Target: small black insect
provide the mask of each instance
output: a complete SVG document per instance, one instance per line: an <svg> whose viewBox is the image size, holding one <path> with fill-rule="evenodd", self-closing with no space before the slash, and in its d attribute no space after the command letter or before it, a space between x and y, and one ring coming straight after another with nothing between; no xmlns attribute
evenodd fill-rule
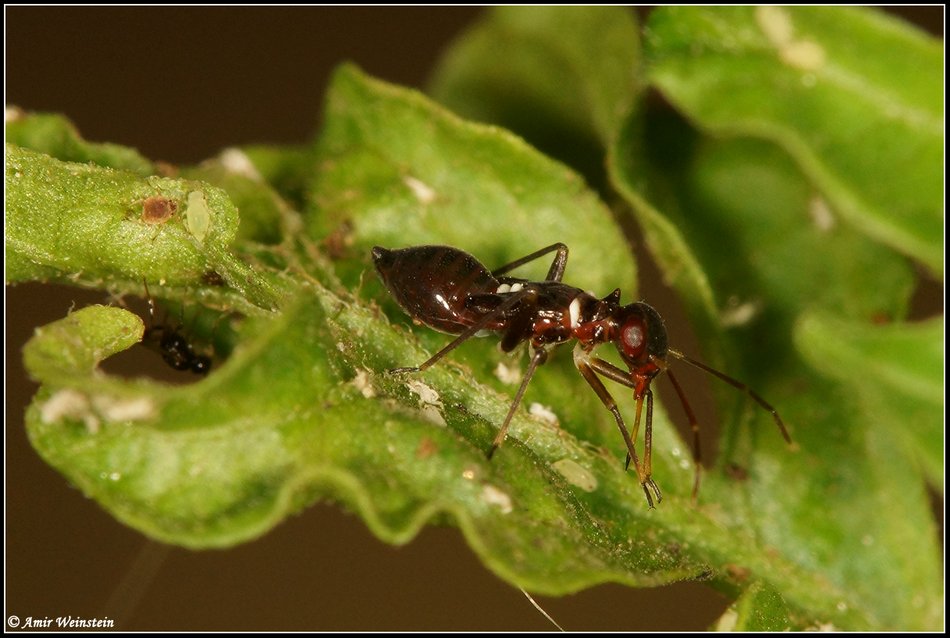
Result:
<svg viewBox="0 0 950 638"><path fill-rule="evenodd" d="M158 352L169 366L180 371L189 370L195 374L204 375L210 371L212 363L210 357L197 354L187 339L175 328L169 325L155 324L155 303L148 290L147 282L143 281L149 306L150 325L144 330L143 344Z"/></svg>
<svg viewBox="0 0 950 638"><path fill-rule="evenodd" d="M534 349L529 366L499 431L487 453L489 459L504 440L512 418L537 367L546 361L550 349L573 338L577 340L573 355L575 366L616 420L627 450L626 466L633 463L650 508L663 497L652 477L652 431L653 397L650 383L659 373L666 371L689 419L693 434L693 453L696 470L693 491L694 499L698 491L701 464L699 425L683 391L666 362L669 354L713 375L748 394L756 402L771 413L786 442L792 441L777 411L751 388L727 375L668 347L665 324L655 309L643 302L621 305L619 288L602 299L561 282L568 258L568 246L558 242L492 271L464 251L446 246L420 246L394 250L374 246L372 253L377 272L393 297L412 318L436 330L459 335L420 366L393 369L391 373L417 372L427 369L459 345L483 330L501 333L501 350L508 352L527 340ZM600 377L633 388L637 415L630 433L617 406ZM506 276L510 271L552 252L556 253L545 280L538 282ZM597 344L614 343L627 371L591 354ZM643 462L639 459L635 447L644 400L646 404Z"/></svg>

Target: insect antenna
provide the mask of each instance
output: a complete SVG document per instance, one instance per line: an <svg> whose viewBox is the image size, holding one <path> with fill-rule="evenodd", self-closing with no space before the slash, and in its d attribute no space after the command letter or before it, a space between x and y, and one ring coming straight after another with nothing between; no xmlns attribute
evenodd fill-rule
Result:
<svg viewBox="0 0 950 638"><path fill-rule="evenodd" d="M790 445L794 445L784 423L775 408L751 388L745 384L715 369L673 349L667 349L669 354L714 376L744 392L771 414L784 439ZM674 381L675 386L686 408L687 404L681 390Z"/></svg>

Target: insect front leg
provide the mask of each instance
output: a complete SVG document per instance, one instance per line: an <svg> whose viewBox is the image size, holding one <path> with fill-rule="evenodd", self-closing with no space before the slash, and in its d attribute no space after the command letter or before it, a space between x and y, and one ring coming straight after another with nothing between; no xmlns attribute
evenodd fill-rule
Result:
<svg viewBox="0 0 950 638"><path fill-rule="evenodd" d="M600 371L591 366L591 362L600 360L590 358L588 354L579 343L574 350L574 363L581 374L607 409L613 414L627 449L628 461L632 460L647 501L650 508L655 508L651 491L655 494L657 503L662 502L662 495L658 487L652 479L645 466L641 466L635 448L634 440L630 436L616 402L597 375ZM648 401L648 421L646 430L652 437L652 394ZM642 396L638 401L637 416L635 424L635 432L639 425L642 402ZM645 448L645 463L649 463L649 458L652 440Z"/></svg>

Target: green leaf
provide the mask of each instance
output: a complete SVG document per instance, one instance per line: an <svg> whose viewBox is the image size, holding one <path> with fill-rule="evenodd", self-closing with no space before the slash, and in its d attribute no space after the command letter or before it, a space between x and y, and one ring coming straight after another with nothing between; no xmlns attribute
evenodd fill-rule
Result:
<svg viewBox="0 0 950 638"><path fill-rule="evenodd" d="M745 140L715 142L698 137L681 121L649 108L631 117L611 155L610 173L619 190L630 202L666 277L685 293L713 360L726 360L725 369L744 380L751 379L757 391L778 407L800 450L793 455L777 447L763 414L750 429L733 395L724 404L726 431L718 465L726 473L709 476L702 493L728 510L735 525L745 525L775 551L852 595L836 598L838 608L860 609L865 615L858 625L843 624L810 601L814 593L792 582L779 582L773 573L741 569L772 591L780 593L799 627L830 622L839 627L938 627L940 594L936 538L918 463L912 456L898 452L882 458L888 439L867 427L852 398L805 366L791 346L793 327L803 308L814 308L861 320L903 317L915 281L905 261L841 222L782 152L765 143ZM896 599L888 594L895 585L913 596ZM745 493L735 491L735 476L742 481ZM702 303L704 290L713 304Z"/></svg>
<svg viewBox="0 0 950 638"><path fill-rule="evenodd" d="M255 306L270 308L276 305L279 294L272 284L254 275L229 251L238 225L237 210L223 191L204 183L153 176L144 178L132 173L85 164L61 161L8 143L5 149L5 229L7 280L50 279L101 286L115 286L140 293L143 279L175 286L201 283L207 272L214 272L237 290L244 292Z"/></svg>
<svg viewBox="0 0 950 638"><path fill-rule="evenodd" d="M778 408L798 446L795 454L781 448L764 413L750 429L732 390L722 385L725 434L716 472L704 482L703 495L728 510L734 526L745 527L777 553L854 596L837 598L837 608L859 609L865 616L855 626L821 610L811 588L741 565L741 571L782 596L797 627L829 623L841 627L933 628L940 625L940 594L936 539L918 462L900 448L893 448L887 461L880 455L889 445L861 419L849 394L806 367L792 347L792 329L804 307L865 321L902 318L915 282L905 261L841 222L783 153L766 143L750 140L712 141L696 137L683 122L650 110L632 117L611 154L611 177L631 204L665 275L681 290L701 297L686 300L703 335L720 335L704 341L711 359L725 362L724 369L746 381ZM895 599L881 583L897 583L912 596ZM700 299L707 290L712 309Z"/></svg>
<svg viewBox="0 0 950 638"><path fill-rule="evenodd" d="M265 145L252 145L241 149L251 161L260 176L290 204L298 210L304 209L305 194L310 177L315 169L315 162L312 149L308 147L296 147Z"/></svg>
<svg viewBox="0 0 950 638"><path fill-rule="evenodd" d="M803 356L816 370L850 388L863 406L863 422L887 429L891 435L902 440L910 453L919 460L932 485L942 493L944 489L944 381L943 377L944 351L944 326L942 318L915 324L900 323L879 325L850 321L810 312L799 320L795 333L796 344Z"/></svg>
<svg viewBox="0 0 950 638"><path fill-rule="evenodd" d="M636 72L639 61L639 34L634 12L625 7L495 7L454 42L433 74L430 90L434 97L460 114L475 120L500 124L520 134L544 151L576 166L585 161L602 172L602 146L609 142L640 89Z"/></svg>
<svg viewBox="0 0 950 638"><path fill-rule="evenodd" d="M790 153L822 192L833 209L866 234L922 262L937 276L943 277L943 49L940 42L896 20L873 11L850 8L782 8L778 7L704 8L661 8L650 15L645 46L652 82L697 125L714 133L752 135L774 141Z"/></svg>
<svg viewBox="0 0 950 638"><path fill-rule="evenodd" d="M15 107L8 107L5 126L6 142L47 154L60 160L83 163L90 162L101 166L119 169L135 173L141 176L148 176L157 172L155 165L133 149L114 144L90 143L83 139L73 124L63 116L57 114L27 113Z"/></svg>
<svg viewBox="0 0 950 638"><path fill-rule="evenodd" d="M533 379L524 404L541 403L548 411L517 410L507 442L489 463L484 454L510 404L514 390L497 365L520 366L484 341L471 340L425 373L401 378L384 370L421 362L448 340L427 330L413 331L372 274L370 247L438 243L460 246L493 268L555 241L571 241L567 280L602 295L619 286L630 296L636 271L611 215L576 175L504 130L463 121L419 95L344 67L336 73L328 97L324 131L313 151L269 149L253 155L265 180L293 185L311 165L305 236L284 225L278 245L262 246L237 235L233 204L225 193L200 182L166 180L186 195L200 188L209 214L196 220L171 218L160 228L226 276L227 290L201 286L199 269L180 280L183 300L240 310L229 359L196 384L171 387L143 379L123 380L103 374L94 363L141 338L141 320L120 309L83 309L37 333L24 355L31 374L43 384L26 416L31 439L42 457L118 518L153 537L194 548L226 546L256 537L315 500L334 499L357 512L381 540L403 544L431 519L453 521L488 567L512 583L539 593L562 594L604 581L646 586L703 577L732 592L753 583L742 603L765 614L759 625L805 627L828 624L845 629L921 629L941 626L939 552L918 463L886 428L865 428L854 394L803 365L789 335L802 306L865 320L876 312L900 319L911 287L907 264L842 224L826 230L808 211L814 195L794 166L768 146L742 142L657 148L645 135L672 132L671 141L691 138L674 126L655 127L651 112L629 119L611 150L611 177L654 233L647 236L668 276L700 291L700 326L723 336L709 343L713 356L725 360L782 410L800 449L786 450L769 417L740 395L721 411L726 430L719 468L705 477L698 505L689 499L693 473L687 450L661 404L654 411L654 475L666 495L657 510L648 510L636 479L623 471L623 451L613 420L573 368L564 348ZM118 225L96 221L95 215L130 210L154 178L62 162L15 147L7 147L7 224L18 241L7 246L24 278L53 276L93 285L177 272L183 259L160 243L139 241L133 261L91 259L95 236L108 256L122 236L114 228L141 230L127 214ZM721 322L733 287L742 301L760 301L744 321ZM258 220L275 220L254 197L240 211ZM635 413L629 391L612 388L624 416ZM213 234L229 210L233 241ZM45 263L23 247L36 245L56 257ZM870 262L879 270L877 289L866 290ZM525 266L526 277L543 275L547 262ZM746 207L779 194L764 210ZM72 227L73 240L51 238ZM77 215L95 223L71 225ZM311 241L336 247L323 253Z"/></svg>
<svg viewBox="0 0 950 638"><path fill-rule="evenodd" d="M760 632L769 631L774 632L791 630L791 625L788 615L788 611L782 598L778 593L759 582L755 582L748 587L734 604L724 613L715 626L715 630L727 632Z"/></svg>
<svg viewBox="0 0 950 638"><path fill-rule="evenodd" d="M283 237L291 234L301 223L297 215L268 183L247 154L236 148L224 149L216 158L202 162L199 166L182 169L181 173L183 177L208 183L223 189L241 214L237 235L238 239L270 244L279 244Z"/></svg>
<svg viewBox="0 0 950 638"><path fill-rule="evenodd" d="M635 268L622 237L616 231L609 212L573 171L537 152L519 138L501 129L470 123L437 106L421 94L373 80L351 66L343 66L334 76L326 107L325 126L319 142L320 169L311 185L312 199L308 222L312 237L324 237L344 228L364 267L369 264L369 251L374 244L392 248L416 244L448 244L460 247L494 268L558 241L570 243L569 277L579 285L603 296L618 286L628 295L634 293ZM538 263L523 270L542 278L550 263ZM599 231L578 234L580 226Z"/></svg>

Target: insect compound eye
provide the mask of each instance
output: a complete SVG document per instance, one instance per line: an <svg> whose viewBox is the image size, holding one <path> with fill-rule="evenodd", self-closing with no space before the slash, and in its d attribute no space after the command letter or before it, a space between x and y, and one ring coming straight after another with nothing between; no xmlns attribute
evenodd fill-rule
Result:
<svg viewBox="0 0 950 638"><path fill-rule="evenodd" d="M643 321L640 317L631 317L622 325L620 336L620 342L623 353L627 357L633 359L640 359L644 354L646 347L647 340L646 327Z"/></svg>
<svg viewBox="0 0 950 638"><path fill-rule="evenodd" d="M623 307L618 343L618 348L622 356L630 362L642 362L651 357L665 358L667 351L667 333L662 319L654 309L645 303L640 302Z"/></svg>

